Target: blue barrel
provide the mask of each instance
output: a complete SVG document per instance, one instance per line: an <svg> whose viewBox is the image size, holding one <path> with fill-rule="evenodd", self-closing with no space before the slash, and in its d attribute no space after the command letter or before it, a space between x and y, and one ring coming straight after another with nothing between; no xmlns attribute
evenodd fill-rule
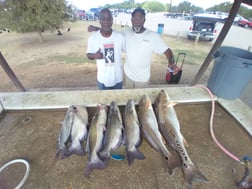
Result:
<svg viewBox="0 0 252 189"><path fill-rule="evenodd" d="M160 23L158 25L158 30L156 31L160 34L163 34L164 28L164 24Z"/></svg>
<svg viewBox="0 0 252 189"><path fill-rule="evenodd" d="M214 55L215 62L209 78L207 85L210 90L217 96L227 99L231 100L240 97L242 93L252 78L252 53L247 50L237 48L233 47L224 46L219 48L219 49Z"/></svg>

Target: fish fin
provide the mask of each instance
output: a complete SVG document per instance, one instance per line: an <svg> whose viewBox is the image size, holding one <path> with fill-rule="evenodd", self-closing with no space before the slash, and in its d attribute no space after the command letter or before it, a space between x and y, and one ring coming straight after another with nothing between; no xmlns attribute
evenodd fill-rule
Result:
<svg viewBox="0 0 252 189"><path fill-rule="evenodd" d="M185 138L183 136L183 143L185 147L189 147L189 144Z"/></svg>
<svg viewBox="0 0 252 189"><path fill-rule="evenodd" d="M141 152L136 148L132 151L128 151L130 150L126 149L127 155L128 164L131 165L134 161L136 159L141 160L145 159L145 157L143 153Z"/></svg>
<svg viewBox="0 0 252 189"><path fill-rule="evenodd" d="M73 154L66 148L62 149L57 149L55 156L55 159L63 159L70 156L71 155Z"/></svg>
<svg viewBox="0 0 252 189"><path fill-rule="evenodd" d="M185 176L185 180L187 187L188 188L192 188L192 182L198 180L196 181L208 182L207 178L197 169L193 163L190 164L186 166L188 167L183 166L184 176Z"/></svg>
<svg viewBox="0 0 252 189"><path fill-rule="evenodd" d="M181 166L182 164L182 163L181 159L177 153L172 153L168 160L166 159L165 158L165 163L167 167L168 173L171 175L172 174L174 169L176 169L176 168Z"/></svg>
<svg viewBox="0 0 252 189"><path fill-rule="evenodd" d="M166 103L166 106L170 108L171 107L175 106L175 105L179 103L174 101L168 101L170 102Z"/></svg>
<svg viewBox="0 0 252 189"><path fill-rule="evenodd" d="M57 150L55 154L55 159L59 159L60 158L60 154L61 154L60 150Z"/></svg>
<svg viewBox="0 0 252 189"><path fill-rule="evenodd" d="M110 152L105 150L103 150L98 153L99 158L103 161L108 161L108 160L110 156Z"/></svg>
<svg viewBox="0 0 252 189"><path fill-rule="evenodd" d="M126 138L124 138L124 133L122 129L120 137L117 143L111 150L115 151L117 149L122 145L124 145L126 142Z"/></svg>
<svg viewBox="0 0 252 189"><path fill-rule="evenodd" d="M161 139L165 145L166 143L167 145L167 143L164 137L162 136L161 135Z"/></svg>
<svg viewBox="0 0 252 189"><path fill-rule="evenodd" d="M106 131L106 125L102 125L103 131Z"/></svg>
<svg viewBox="0 0 252 189"><path fill-rule="evenodd" d="M86 166L84 171L84 175L87 177L89 177L91 173L94 169L105 169L107 165L107 163L102 161L103 160L97 159L97 161L93 162L88 162Z"/></svg>
<svg viewBox="0 0 252 189"><path fill-rule="evenodd" d="M152 108L152 106L151 101L147 101L146 104L146 108L148 109Z"/></svg>
<svg viewBox="0 0 252 189"><path fill-rule="evenodd" d="M173 149L177 149L176 144L174 144L174 139L173 141L174 135L174 134L172 130L171 129L169 133L166 133L168 132L164 129L165 127L165 123L163 123L159 122L159 128L162 134L164 141L165 139L165 144L169 145L167 144L170 144L171 145Z"/></svg>

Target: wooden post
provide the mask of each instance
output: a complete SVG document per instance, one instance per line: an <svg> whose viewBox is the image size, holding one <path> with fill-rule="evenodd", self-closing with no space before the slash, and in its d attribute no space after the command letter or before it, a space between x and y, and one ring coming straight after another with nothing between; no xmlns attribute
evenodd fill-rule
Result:
<svg viewBox="0 0 252 189"><path fill-rule="evenodd" d="M198 43L200 36L200 32L199 32L196 37L195 40L195 45L198 45Z"/></svg>
<svg viewBox="0 0 252 189"><path fill-rule="evenodd" d="M10 67L7 62L3 56L1 52L0 53L0 63L4 70L8 76L12 81L17 88L24 92L26 91L26 90L22 84L16 76L12 69Z"/></svg>
<svg viewBox="0 0 252 189"><path fill-rule="evenodd" d="M178 30L177 32L176 39L178 40L180 36L180 32Z"/></svg>

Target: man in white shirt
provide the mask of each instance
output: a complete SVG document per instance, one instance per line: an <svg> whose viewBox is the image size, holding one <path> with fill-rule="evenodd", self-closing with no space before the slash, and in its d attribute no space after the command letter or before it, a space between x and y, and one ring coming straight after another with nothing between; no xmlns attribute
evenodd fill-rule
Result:
<svg viewBox="0 0 252 189"><path fill-rule="evenodd" d="M98 89L102 90L111 89L122 89L123 83L123 75L122 54L125 50L125 39L122 33L112 30L113 18L111 13L109 9L106 8L101 10L99 18L101 26L99 30L91 34L88 40L87 53L87 57L92 60L96 59L97 69L97 75Z"/></svg>

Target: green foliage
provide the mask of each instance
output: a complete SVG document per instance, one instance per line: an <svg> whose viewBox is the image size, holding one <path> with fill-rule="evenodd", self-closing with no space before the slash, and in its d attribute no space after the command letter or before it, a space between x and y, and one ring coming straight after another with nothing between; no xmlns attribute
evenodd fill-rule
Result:
<svg viewBox="0 0 252 189"><path fill-rule="evenodd" d="M53 0L55 1L47 0L6 0L5 2L7 3L6 8L7 11L5 13L7 19L8 19L9 27L19 32L23 32L40 31L47 29L53 30L56 26L59 27L62 25L66 14L66 4L65 0Z"/></svg>
<svg viewBox="0 0 252 189"><path fill-rule="evenodd" d="M215 12L219 11L217 12L224 12L229 13L232 7L232 3L228 2L223 2L225 3L222 3L218 5L216 5L207 9L207 11ZM252 9L250 9L247 7L243 5L241 5L239 10L238 13L240 15L246 18L252 18Z"/></svg>
<svg viewBox="0 0 252 189"><path fill-rule="evenodd" d="M147 1L143 3L142 8L143 8L148 11L151 12L162 12L166 11L166 6L163 4L157 1Z"/></svg>
<svg viewBox="0 0 252 189"><path fill-rule="evenodd" d="M2 1L0 0L0 30L4 28L7 28L8 24L7 13L7 3L6 1Z"/></svg>
<svg viewBox="0 0 252 189"><path fill-rule="evenodd" d="M216 5L205 10L211 12L217 12L215 11L222 12L228 13L230 10L232 6L232 3L228 2L223 2L225 3L222 3L218 5Z"/></svg>
<svg viewBox="0 0 252 189"><path fill-rule="evenodd" d="M126 0L122 3L112 4L107 4L103 7L107 8L122 9L130 9L135 8L137 7L137 3L136 5L134 0Z"/></svg>
<svg viewBox="0 0 252 189"><path fill-rule="evenodd" d="M172 6L170 12L173 13L190 13L195 12L193 13L203 12L203 8L199 7L198 7L194 5L188 1L184 1L182 2L177 6Z"/></svg>
<svg viewBox="0 0 252 189"><path fill-rule="evenodd" d="M252 9L250 9L244 6L241 6L238 12L238 14L239 14L244 17L247 18L248 18L252 19Z"/></svg>

